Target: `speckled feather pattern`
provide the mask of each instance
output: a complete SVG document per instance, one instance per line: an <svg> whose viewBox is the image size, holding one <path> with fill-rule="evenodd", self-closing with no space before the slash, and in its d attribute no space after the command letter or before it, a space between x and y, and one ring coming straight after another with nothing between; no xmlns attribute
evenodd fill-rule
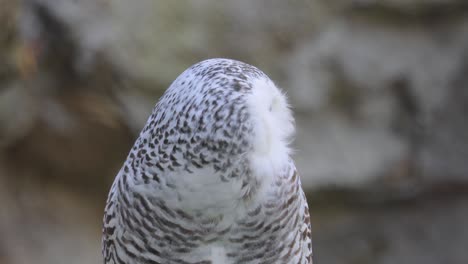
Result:
<svg viewBox="0 0 468 264"><path fill-rule="evenodd" d="M293 120L284 95L262 71L248 64L228 59L210 59L193 65L178 77L159 100L111 187L105 210L103 233L103 255L105 264L142 264L171 263L213 264L224 263L279 263L312 264L312 254L310 221L307 203L295 166L289 155L288 143L294 131Z"/></svg>

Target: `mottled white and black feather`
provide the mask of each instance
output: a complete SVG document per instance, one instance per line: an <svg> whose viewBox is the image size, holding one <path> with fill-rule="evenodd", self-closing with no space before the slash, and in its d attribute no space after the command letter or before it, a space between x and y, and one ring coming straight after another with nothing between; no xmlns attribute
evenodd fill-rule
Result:
<svg viewBox="0 0 468 264"><path fill-rule="evenodd" d="M193 65L178 77L159 100L115 180L110 191L105 211L103 234L103 246L104 264L181 263L245 263L279 263L312 264L312 254L309 213L305 196L293 162L290 157L288 144L294 131L293 119L284 95L262 71L248 64L228 59L211 59Z"/></svg>

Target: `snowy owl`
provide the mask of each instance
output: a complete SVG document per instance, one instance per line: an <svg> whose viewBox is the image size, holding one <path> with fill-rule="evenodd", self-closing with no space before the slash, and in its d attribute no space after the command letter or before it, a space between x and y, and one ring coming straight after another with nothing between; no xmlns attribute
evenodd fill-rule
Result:
<svg viewBox="0 0 468 264"><path fill-rule="evenodd" d="M285 97L265 73L255 67L242 62L228 59L209 59L191 66L174 81L156 105L111 187L105 210L103 233L103 255L105 264L154 264L158 263L241 264L257 263L312 264L312 254L310 220L307 202L288 145L294 132L294 121Z"/></svg>

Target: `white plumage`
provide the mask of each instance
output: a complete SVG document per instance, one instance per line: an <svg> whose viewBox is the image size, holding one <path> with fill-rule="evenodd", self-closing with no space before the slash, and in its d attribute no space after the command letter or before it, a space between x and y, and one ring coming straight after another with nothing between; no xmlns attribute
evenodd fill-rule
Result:
<svg viewBox="0 0 468 264"><path fill-rule="evenodd" d="M177 78L158 102L111 188L104 217L103 242L103 253L106 264L181 263L288 263L312 264L312 253L308 207L294 164L289 155L289 142L294 132L293 118L284 95L265 74L253 66L237 61L225 59L211 59L193 65Z"/></svg>

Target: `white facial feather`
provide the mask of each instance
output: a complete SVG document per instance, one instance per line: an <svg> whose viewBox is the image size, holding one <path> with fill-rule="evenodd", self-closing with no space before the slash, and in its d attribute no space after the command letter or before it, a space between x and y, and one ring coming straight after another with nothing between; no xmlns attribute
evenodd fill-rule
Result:
<svg viewBox="0 0 468 264"><path fill-rule="evenodd" d="M289 144L294 132L294 120L286 99L285 95L277 88L273 82L268 79L258 79L252 82L253 89L251 94L248 99L249 110L251 114L254 125L253 135L254 135L253 151L250 155L250 164L255 178L263 188L260 190L265 190L272 182L289 162L289 155L290 151Z"/></svg>

